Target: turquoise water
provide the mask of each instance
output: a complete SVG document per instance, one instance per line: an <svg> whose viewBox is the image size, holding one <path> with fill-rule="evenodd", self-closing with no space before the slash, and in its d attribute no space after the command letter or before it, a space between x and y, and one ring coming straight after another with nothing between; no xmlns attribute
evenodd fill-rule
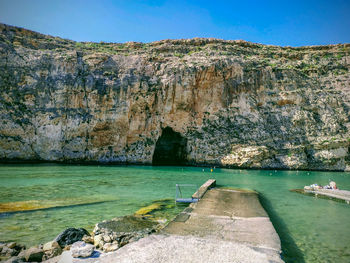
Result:
<svg viewBox="0 0 350 263"><path fill-rule="evenodd" d="M175 183L192 184L203 184L210 176L217 180L218 185L256 190L261 194L261 202L269 214L282 241L283 255L286 262L350 262L350 205L338 202L306 196L291 192L288 190L315 183L323 185L328 183L330 179L336 181L339 188L350 190L350 173L285 171L215 169L213 173L207 168L183 167L105 166L77 166L39 164L35 165L0 165L0 203L17 202L35 200L43 203L67 205L63 207L26 212L0 214L0 241L16 241L23 244L32 245L49 241L67 227L83 227L91 231L95 223L118 216L130 214L158 199L175 198ZM166 210L164 216L169 219L184 208L176 207Z"/></svg>

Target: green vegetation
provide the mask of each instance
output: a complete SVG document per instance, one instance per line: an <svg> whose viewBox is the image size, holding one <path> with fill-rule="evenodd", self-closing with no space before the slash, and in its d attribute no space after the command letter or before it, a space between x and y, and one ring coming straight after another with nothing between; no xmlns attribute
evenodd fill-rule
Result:
<svg viewBox="0 0 350 263"><path fill-rule="evenodd" d="M111 55L122 55L126 56L135 55L145 55L150 62L156 62L163 63L174 57L180 59L181 63L188 67L187 63L193 66L200 67L203 63L203 58L208 62L219 57L233 58L244 63L243 69L246 75L269 66L276 73L285 70L290 70L297 71L300 76L311 77L316 73L322 75L335 75L335 76L348 74L349 70L346 66L339 64L342 58L350 54L350 45L303 47L294 48L263 45L242 41L226 41L214 39L203 39L199 38L187 40L167 40L148 43L130 42L126 43L86 42L77 42L57 37L46 36L27 31L18 31L11 40L4 38L4 41L10 45L16 47L22 46L43 51L50 50L60 53L63 58L68 61L74 61L77 57L72 55L66 55L76 51L83 52L84 55L99 53L105 54L106 58ZM104 76L113 76L112 72L104 72ZM191 56L190 62L185 56Z"/></svg>
<svg viewBox="0 0 350 263"><path fill-rule="evenodd" d="M328 141L330 140L323 140L320 144L322 145L330 142Z"/></svg>
<svg viewBox="0 0 350 263"><path fill-rule="evenodd" d="M174 55L175 56L181 58L185 57L184 56L184 54L179 53L175 52Z"/></svg>

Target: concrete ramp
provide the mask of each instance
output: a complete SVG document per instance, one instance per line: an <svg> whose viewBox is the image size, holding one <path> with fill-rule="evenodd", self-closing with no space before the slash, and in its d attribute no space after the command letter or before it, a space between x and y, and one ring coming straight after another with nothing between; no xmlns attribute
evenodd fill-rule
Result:
<svg viewBox="0 0 350 263"><path fill-rule="evenodd" d="M237 243L251 247L256 251L262 251L273 258L277 263L280 258L281 247L279 238L268 216L258 200L258 193L251 191L243 191L224 189L213 189L208 191L200 202L193 204L182 213L161 232L165 234L188 236L194 236L212 240L217 240Z"/></svg>
<svg viewBox="0 0 350 263"><path fill-rule="evenodd" d="M255 262L260 263L283 262L280 256L281 249L280 240L269 218L260 204L257 192L225 189L212 189L207 191L200 201L192 204L187 208L159 233L144 238L136 242L127 245L112 253L102 255L97 261L106 263L113 262L171 262L175 263L182 262Z"/></svg>

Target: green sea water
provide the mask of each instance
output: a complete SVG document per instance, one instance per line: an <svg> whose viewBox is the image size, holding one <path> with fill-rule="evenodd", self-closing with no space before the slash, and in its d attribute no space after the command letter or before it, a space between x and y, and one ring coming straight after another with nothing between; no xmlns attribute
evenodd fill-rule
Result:
<svg viewBox="0 0 350 263"><path fill-rule="evenodd" d="M315 183L323 185L328 184L329 180L334 180L341 189L350 190L350 173L334 172L324 172L216 169L211 173L209 168L185 167L120 166L90 166L43 164L33 165L0 165L0 204L33 200L38 203L62 206L54 208L31 211L0 214L0 242L15 241L28 246L50 241L63 230L69 227L83 227L91 231L96 223L103 220L134 213L139 209L161 199L175 199L175 184L195 184L200 185L210 178L216 179L219 186L234 187L256 190L260 193L260 200L268 213L282 241L283 257L286 262L350 262L350 204L306 196L288 191ZM183 205L165 209L159 216L170 219L183 209ZM192 193L196 189L188 189Z"/></svg>

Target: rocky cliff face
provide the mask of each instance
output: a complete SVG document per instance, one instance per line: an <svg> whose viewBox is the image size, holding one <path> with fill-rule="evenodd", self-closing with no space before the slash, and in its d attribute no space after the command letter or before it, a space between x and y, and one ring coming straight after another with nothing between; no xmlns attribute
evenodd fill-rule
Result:
<svg viewBox="0 0 350 263"><path fill-rule="evenodd" d="M165 151L164 156L174 155L189 164L202 164L234 167L339 170L350 170L350 44L293 48L261 45L242 41L227 41L212 39L166 40L145 44L132 42L124 44L98 43L81 43L39 34L31 31L0 24L0 157L3 161L18 160L37 160L71 162L86 162L90 161L151 164L157 143L162 147L158 152ZM168 136L160 137L166 128Z"/></svg>

